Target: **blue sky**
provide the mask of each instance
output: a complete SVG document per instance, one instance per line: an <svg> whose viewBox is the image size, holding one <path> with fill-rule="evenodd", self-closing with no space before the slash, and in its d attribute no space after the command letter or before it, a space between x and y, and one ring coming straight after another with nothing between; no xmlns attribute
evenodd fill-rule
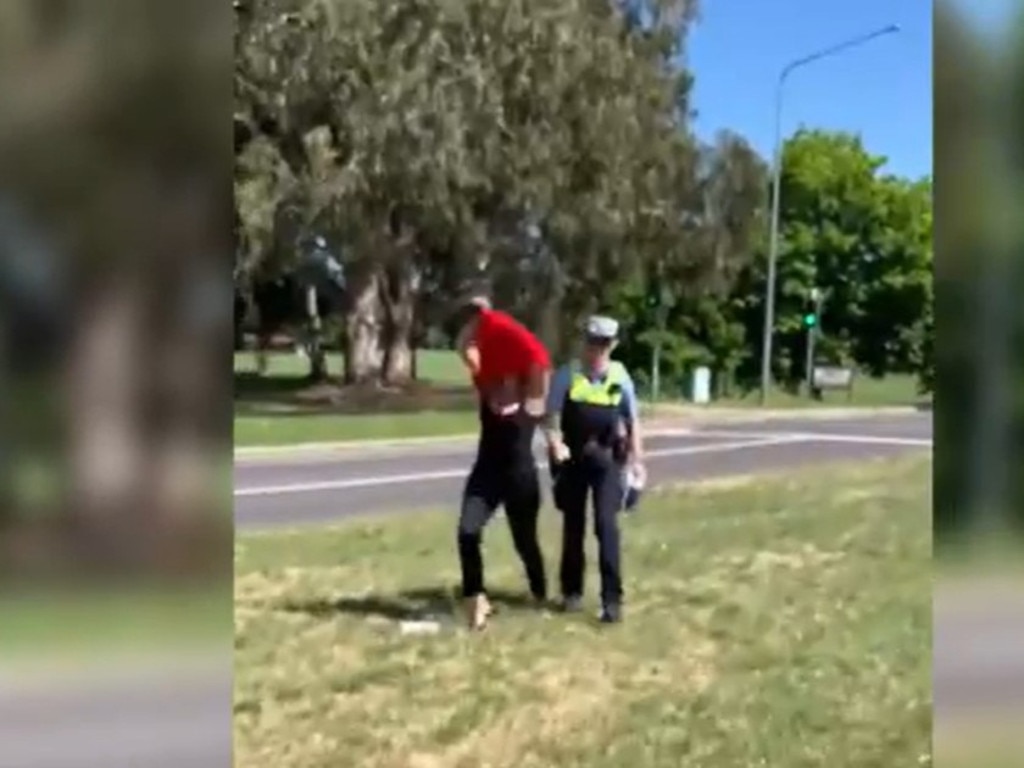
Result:
<svg viewBox="0 0 1024 768"><path fill-rule="evenodd" d="M704 0L701 19L689 36L687 60L695 75L696 128L700 137L711 138L718 129L731 129L745 136L766 159L771 156L774 139L774 93L779 72L788 62L895 22L902 30L800 68L789 77L784 93L783 136L803 126L860 133L869 151L889 158L888 172L915 177L932 173L932 0Z"/></svg>

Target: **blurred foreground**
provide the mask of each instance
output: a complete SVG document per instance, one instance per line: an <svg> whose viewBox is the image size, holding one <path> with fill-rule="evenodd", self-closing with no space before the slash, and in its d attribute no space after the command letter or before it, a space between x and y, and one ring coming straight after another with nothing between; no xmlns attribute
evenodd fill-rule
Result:
<svg viewBox="0 0 1024 768"><path fill-rule="evenodd" d="M1024 528L1024 477L1021 473L1024 402L1019 396L1024 372L1020 341L1024 325L1019 298L1024 282L1024 223L1019 214L1024 197L1024 158L1018 141L1024 120L1024 38L1021 34L1024 7L1018 2L960 4L937 5L935 42L936 220L936 288L938 325L936 419L936 552L939 559L934 614L935 744L938 765L978 767L1019 765L1024 743L1019 725L1024 717L1024 573L1018 566Z"/></svg>
<svg viewBox="0 0 1024 768"><path fill-rule="evenodd" d="M202 0L89 5L11 0L0 6L0 445L0 574L5 621L0 638L0 767L228 764L231 745L231 521L227 479L231 441L230 360L231 140L231 10ZM1024 44L1014 31L1023 9L1013 2L990 40L940 5L936 33L937 288L939 325L935 518L937 552L957 565L940 571L935 608L935 741L940 765L1019 765L1022 712L1020 581L1004 563L1019 558L1022 500L1021 328L1024 160L1020 147ZM1000 541L1005 561L985 547L960 547L974 538Z"/></svg>
<svg viewBox="0 0 1024 768"><path fill-rule="evenodd" d="M230 170L231 8L203 2L92 5L12 0L0 8L0 276L0 607L0 767L227 764L230 757L230 425L231 274Z"/></svg>

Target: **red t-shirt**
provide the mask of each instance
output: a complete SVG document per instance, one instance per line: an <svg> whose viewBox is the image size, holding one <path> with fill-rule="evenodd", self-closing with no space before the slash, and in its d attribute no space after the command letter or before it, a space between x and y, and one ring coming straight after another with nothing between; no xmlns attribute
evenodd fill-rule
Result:
<svg viewBox="0 0 1024 768"><path fill-rule="evenodd" d="M474 378L478 387L496 384L510 378L525 378L534 367L546 370L551 368L550 356L544 346L535 335L507 313L496 310L484 309L480 315L475 340L480 356L480 373Z"/></svg>

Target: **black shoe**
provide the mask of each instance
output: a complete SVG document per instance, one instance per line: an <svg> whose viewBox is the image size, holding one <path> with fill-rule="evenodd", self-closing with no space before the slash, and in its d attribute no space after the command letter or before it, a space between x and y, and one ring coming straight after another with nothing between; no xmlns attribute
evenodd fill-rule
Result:
<svg viewBox="0 0 1024 768"><path fill-rule="evenodd" d="M622 619L621 605L610 603L604 606L600 615L600 623L611 624L620 623Z"/></svg>
<svg viewBox="0 0 1024 768"><path fill-rule="evenodd" d="M573 613L579 612L582 608L582 597L574 595L575 596L567 596L563 598L561 605L562 612Z"/></svg>

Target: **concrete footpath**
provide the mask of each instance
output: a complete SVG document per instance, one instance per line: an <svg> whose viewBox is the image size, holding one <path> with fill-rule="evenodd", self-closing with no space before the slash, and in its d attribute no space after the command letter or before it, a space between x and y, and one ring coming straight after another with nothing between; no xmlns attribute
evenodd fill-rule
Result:
<svg viewBox="0 0 1024 768"><path fill-rule="evenodd" d="M881 407L834 407L775 409L705 408L690 406L665 406L644 420L645 434L653 436L711 424L732 425L761 423L779 420L802 421L873 418L907 415L920 412L918 408L907 406ZM449 445L454 446L470 443L478 438L475 432L436 436L305 443L267 446L235 446L234 459L243 461L313 453L385 451L396 448L436 447Z"/></svg>

